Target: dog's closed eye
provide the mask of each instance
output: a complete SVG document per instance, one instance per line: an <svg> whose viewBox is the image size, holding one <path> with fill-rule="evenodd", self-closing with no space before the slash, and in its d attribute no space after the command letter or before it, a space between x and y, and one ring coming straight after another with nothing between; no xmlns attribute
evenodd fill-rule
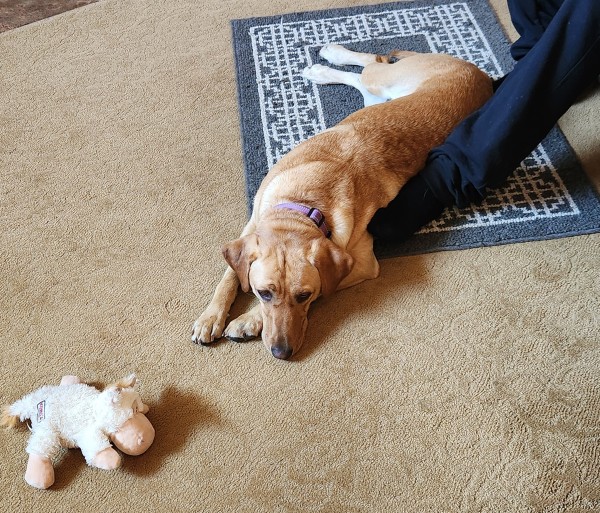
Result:
<svg viewBox="0 0 600 513"><path fill-rule="evenodd" d="M312 292L304 291L306 292L302 292L296 295L296 300L298 303L302 303L309 299L312 294L310 293Z"/></svg>

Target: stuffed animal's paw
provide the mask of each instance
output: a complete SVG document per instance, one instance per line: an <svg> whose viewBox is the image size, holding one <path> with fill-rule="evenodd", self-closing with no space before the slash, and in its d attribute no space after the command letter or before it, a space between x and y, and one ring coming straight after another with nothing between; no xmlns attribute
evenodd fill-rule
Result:
<svg viewBox="0 0 600 513"><path fill-rule="evenodd" d="M96 455L91 462L91 465L98 468L106 470L112 470L120 467L121 463L121 457L118 452L111 447L107 447Z"/></svg>
<svg viewBox="0 0 600 513"><path fill-rule="evenodd" d="M29 457L26 472L24 477L26 482L31 486L41 489L47 489L54 483L55 475L53 467L50 459L33 453Z"/></svg>

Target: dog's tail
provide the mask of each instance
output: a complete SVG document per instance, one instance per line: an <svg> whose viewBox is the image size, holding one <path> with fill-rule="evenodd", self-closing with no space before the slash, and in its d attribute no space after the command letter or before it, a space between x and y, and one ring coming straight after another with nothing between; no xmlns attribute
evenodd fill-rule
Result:
<svg viewBox="0 0 600 513"><path fill-rule="evenodd" d="M420 52L398 50L394 50L386 55L376 55L376 61L380 63L392 63L410 56L418 54Z"/></svg>

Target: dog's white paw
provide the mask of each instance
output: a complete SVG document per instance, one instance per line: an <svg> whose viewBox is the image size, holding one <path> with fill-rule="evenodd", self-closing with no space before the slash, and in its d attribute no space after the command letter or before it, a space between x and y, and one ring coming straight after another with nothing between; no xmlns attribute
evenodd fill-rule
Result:
<svg viewBox="0 0 600 513"><path fill-rule="evenodd" d="M305 78L317 84L327 84L331 83L330 74L331 68L320 64L316 64L309 67L304 68L302 75Z"/></svg>
<svg viewBox="0 0 600 513"><path fill-rule="evenodd" d="M320 49L319 54L322 58L335 65L343 65L345 62L345 57L347 56L348 50L341 45L337 44L328 44Z"/></svg>
<svg viewBox="0 0 600 513"><path fill-rule="evenodd" d="M252 339L257 338L260 334L262 330L262 318L259 311L257 316L252 310L231 321L225 330L224 336L230 340L237 342L243 342Z"/></svg>
<svg viewBox="0 0 600 513"><path fill-rule="evenodd" d="M192 337L192 342L204 345L214 342L216 339L221 338L227 315L226 313L212 311L208 309L196 320L193 326Z"/></svg>

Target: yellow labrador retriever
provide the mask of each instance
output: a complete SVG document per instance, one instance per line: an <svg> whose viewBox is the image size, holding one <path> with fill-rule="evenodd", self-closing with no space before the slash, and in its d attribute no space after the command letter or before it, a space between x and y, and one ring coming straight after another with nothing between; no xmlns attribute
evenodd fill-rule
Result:
<svg viewBox="0 0 600 513"><path fill-rule="evenodd" d="M267 348L275 358L287 359L299 350L305 337L309 307L316 298L379 276L379 266L373 252L373 241L366 228L375 212L389 203L408 179L422 168L430 149L443 142L454 126L484 103L492 93L491 79L474 65L446 55L393 52L394 64L384 57L350 51L339 45L326 45L319 54L334 65L363 65L362 74L345 72L316 64L304 70L303 77L320 84L341 83L356 87L363 95L366 106L334 126L298 145L272 168L264 179L255 197L252 215L240 238L224 245L221 251L229 265L207 308L194 324L192 338L195 343L208 344L223 336L236 341L246 340L261 335ZM237 294L239 284L244 292L251 290L260 299L256 307L225 325L229 310Z"/></svg>

